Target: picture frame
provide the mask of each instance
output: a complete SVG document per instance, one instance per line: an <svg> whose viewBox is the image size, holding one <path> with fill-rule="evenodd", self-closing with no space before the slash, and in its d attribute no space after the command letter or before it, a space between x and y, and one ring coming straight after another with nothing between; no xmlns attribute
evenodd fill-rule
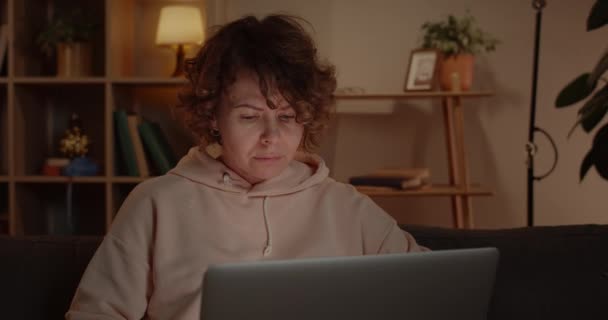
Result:
<svg viewBox="0 0 608 320"><path fill-rule="evenodd" d="M408 69L404 87L404 91L427 91L434 90L436 87L438 70L438 66L440 55L439 51L432 49L416 49L411 52L409 60Z"/></svg>

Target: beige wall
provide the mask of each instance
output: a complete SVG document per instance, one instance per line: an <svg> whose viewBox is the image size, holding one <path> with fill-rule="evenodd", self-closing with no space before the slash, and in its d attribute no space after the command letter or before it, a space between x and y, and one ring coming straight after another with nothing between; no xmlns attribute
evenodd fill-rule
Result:
<svg viewBox="0 0 608 320"><path fill-rule="evenodd" d="M262 15L273 12L285 12L299 15L310 21L321 53L337 66L339 87L362 87L369 93L401 92L409 52L418 46L419 26L425 21L438 19L449 13L462 14L468 7L484 29L498 37L503 42L495 53L477 57L474 89L494 90L497 96L487 99L466 101L465 130L472 179L495 190L496 196L473 200L476 226L486 228L521 226L525 224L526 198L526 181L524 145L527 139L533 43L534 12L529 1L469 0L387 0L279 1L218 0L209 2L212 9L210 19L215 22L234 19L248 13ZM555 174L536 185L536 222L542 225L596 223L608 223L607 181L601 180L593 170L584 183L579 184L577 176L580 162L590 144L590 138L579 131L568 141L566 135L575 118L576 110L556 110L552 104L561 87L577 75L593 67L606 45L608 27L590 34L584 31L585 19L594 1L590 0L550 1L544 15L541 55L537 124L551 133L558 144L561 158ZM350 176L384 165L427 166L431 168L434 182L440 183L447 180L441 113L435 101L408 101L397 103L360 103L355 106L341 105L341 110L358 107L394 111L375 114L340 114L321 152L328 161L334 177L344 182ZM420 199L385 199L378 202L387 210L412 223L450 225L449 202L443 198ZM537 162L539 173L550 165L551 152L539 136L540 158Z"/></svg>

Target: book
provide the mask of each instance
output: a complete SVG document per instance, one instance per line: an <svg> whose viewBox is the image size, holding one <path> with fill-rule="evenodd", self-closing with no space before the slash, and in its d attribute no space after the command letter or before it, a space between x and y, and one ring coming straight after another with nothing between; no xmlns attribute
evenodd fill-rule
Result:
<svg viewBox="0 0 608 320"><path fill-rule="evenodd" d="M151 122L151 126L154 133L160 145L162 151L165 156L166 157L170 167L173 168L177 163L177 158L175 153L172 148L159 123L155 122Z"/></svg>
<svg viewBox="0 0 608 320"><path fill-rule="evenodd" d="M139 119L137 115L128 115L127 117L129 130L129 134L133 143L134 150L138 169L139 173L141 177L146 177L150 176L150 173L144 149L138 128L139 123Z"/></svg>
<svg viewBox="0 0 608 320"><path fill-rule="evenodd" d="M138 125L138 129L146 151L155 167L157 173L160 175L167 173L173 167L171 163L170 156L166 155L163 143L159 137L159 133L157 132L160 128L155 129L155 125L152 123L144 120L141 124Z"/></svg>
<svg viewBox="0 0 608 320"><path fill-rule="evenodd" d="M349 181L352 185L361 186L386 187L403 190L420 188L429 185L430 172L428 168L385 168L375 170L368 174L351 177Z"/></svg>
<svg viewBox="0 0 608 320"><path fill-rule="evenodd" d="M117 150L120 154L119 158L125 166L127 175L137 177L139 174L135 152L129 129L128 118L127 113L123 110L114 111L113 115L115 127L115 131Z"/></svg>
<svg viewBox="0 0 608 320"><path fill-rule="evenodd" d="M404 190L420 188L428 184L426 180L419 178L388 177L364 176L355 176L350 178L349 182L353 185L358 186L388 187L391 188Z"/></svg>
<svg viewBox="0 0 608 320"><path fill-rule="evenodd" d="M384 168L382 169L378 169L371 172L368 176L383 177L392 177L411 178L430 179L430 170L427 168Z"/></svg>

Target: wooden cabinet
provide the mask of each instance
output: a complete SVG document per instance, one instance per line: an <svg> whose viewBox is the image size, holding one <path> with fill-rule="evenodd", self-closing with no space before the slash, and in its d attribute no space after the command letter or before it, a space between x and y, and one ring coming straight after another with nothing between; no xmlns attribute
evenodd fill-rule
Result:
<svg viewBox="0 0 608 320"><path fill-rule="evenodd" d="M185 83L184 79L171 78L175 54L171 49L157 47L153 42L160 8L171 2L151 0L0 0L0 23L7 25L8 37L7 59L0 75L0 234L23 235L65 233L65 223L70 224L74 234L101 235L105 233L124 198L144 178L120 176L115 159L115 137L112 113L117 110L133 111L152 121L163 120L160 125L172 142L177 155L184 155L192 141L189 135L171 121L179 87ZM78 8L94 25L91 41L91 73L85 77L57 77L54 59L43 54L36 43L36 38L53 14L63 8ZM43 176L40 171L46 158L60 156L58 145L73 112L82 119L84 129L93 142L89 154L100 166L99 175L88 177ZM189 6L195 5L204 10L205 1L189 2ZM71 216L66 217L64 212L70 212Z"/></svg>

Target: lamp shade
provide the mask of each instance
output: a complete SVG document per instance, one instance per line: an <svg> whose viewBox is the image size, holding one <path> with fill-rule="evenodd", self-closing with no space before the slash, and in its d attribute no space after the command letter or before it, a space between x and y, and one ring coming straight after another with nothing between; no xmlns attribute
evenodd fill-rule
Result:
<svg viewBox="0 0 608 320"><path fill-rule="evenodd" d="M156 45L201 44L204 39L203 27L202 26L203 22L201 16L200 9L196 7L186 6L177 6L174 5L163 7L160 12L160 16L156 36Z"/></svg>

